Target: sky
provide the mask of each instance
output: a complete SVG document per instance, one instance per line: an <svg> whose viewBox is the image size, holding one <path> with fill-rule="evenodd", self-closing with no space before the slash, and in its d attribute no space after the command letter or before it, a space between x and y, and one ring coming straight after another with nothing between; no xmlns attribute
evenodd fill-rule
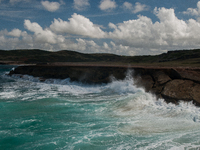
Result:
<svg viewBox="0 0 200 150"><path fill-rule="evenodd" d="M126 55L130 56L141 55L154 55L163 53L171 50L194 49L200 48L200 1L196 0L167 0L163 1L159 0L56 0L0 0L0 49L4 50L21 49L41 49L50 51L67 50L71 50L86 53L111 53L119 55Z"/></svg>

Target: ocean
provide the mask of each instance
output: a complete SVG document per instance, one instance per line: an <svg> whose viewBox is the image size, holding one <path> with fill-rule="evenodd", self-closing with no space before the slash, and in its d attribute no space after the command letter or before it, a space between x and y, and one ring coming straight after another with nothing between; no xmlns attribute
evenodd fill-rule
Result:
<svg viewBox="0 0 200 150"><path fill-rule="evenodd" d="M162 99L157 100L153 94L144 92L145 90L136 86L130 72L124 80L114 80L110 84L91 85L75 82L70 82L70 79L61 80L49 79L44 82L40 82L38 78L34 78L30 76L25 76L22 78L15 76L10 77L5 75L16 66L6 66L2 65L0 68L0 150L85 150L178 150L195 150L200 149L200 108L193 105L192 102L187 103L181 102L177 105L172 104L168 104Z"/></svg>

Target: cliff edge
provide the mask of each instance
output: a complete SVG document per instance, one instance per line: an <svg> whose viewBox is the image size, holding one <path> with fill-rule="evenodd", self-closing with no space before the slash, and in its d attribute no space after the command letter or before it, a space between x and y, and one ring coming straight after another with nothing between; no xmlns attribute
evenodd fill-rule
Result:
<svg viewBox="0 0 200 150"><path fill-rule="evenodd" d="M188 68L184 67L180 68L176 67L155 67L133 66L101 65L95 64L97 65L93 65L85 64L87 65L77 64L57 64L52 65L44 64L39 65L19 66L14 70L10 71L9 75L18 74L22 76L26 74L36 77L40 77L40 80L43 81L49 78L62 79L69 78L73 81L77 81L90 84L98 84L111 82L111 76L113 76L120 81L126 77L127 70L133 70L133 75L132 75L135 80L135 84L139 87L144 87L147 92L153 93L159 98L164 98L168 102L178 103L179 100L188 101L193 101L194 105L200 106L200 68Z"/></svg>

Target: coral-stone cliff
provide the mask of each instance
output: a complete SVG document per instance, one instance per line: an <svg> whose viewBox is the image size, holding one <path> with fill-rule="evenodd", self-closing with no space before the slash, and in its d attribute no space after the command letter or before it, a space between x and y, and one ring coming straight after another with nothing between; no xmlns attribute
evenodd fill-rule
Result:
<svg viewBox="0 0 200 150"><path fill-rule="evenodd" d="M14 71L10 71L9 75L18 74L25 75L25 74L34 76L35 77L41 77L41 82L48 78L62 79L69 78L73 81L79 81L84 83L95 84L107 83L111 81L111 76L115 77L116 79L121 80L125 78L128 69L133 70L133 76L135 80L135 84L139 87L144 87L146 91L156 94L158 98L164 98L167 102L171 102L176 103L180 100L189 101L193 101L196 105L200 106L200 69L188 68L177 68L163 67L165 68L159 67L140 67L128 66L130 67L122 66L115 66L103 65L105 66L97 65L32 65L28 66L19 66Z"/></svg>

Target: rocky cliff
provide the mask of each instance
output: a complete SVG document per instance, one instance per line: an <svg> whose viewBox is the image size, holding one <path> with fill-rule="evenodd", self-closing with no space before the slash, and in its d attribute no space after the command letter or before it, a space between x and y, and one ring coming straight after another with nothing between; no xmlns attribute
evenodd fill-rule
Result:
<svg viewBox="0 0 200 150"><path fill-rule="evenodd" d="M137 78L136 76L138 86L143 86L146 90L148 92L156 93L157 97L163 98L168 102L178 103L179 100L190 101L192 100L196 105L200 106L200 71L199 69L179 68L144 68L146 69L143 68L139 69L135 69L136 74L138 74Z"/></svg>
<svg viewBox="0 0 200 150"><path fill-rule="evenodd" d="M158 98L164 98L167 102L171 102L176 103L180 100L189 101L193 101L196 105L200 106L200 69L190 68L176 68L164 67L166 68L158 67L140 67L128 66L130 67L122 66L111 66L107 65L103 66L99 65L47 65L39 64L41 65L27 66L18 66L15 70L10 72L9 75L18 74L24 75L26 74L31 75L37 77L41 77L41 82L48 78L57 78L62 79L69 78L73 81L79 81L85 83L94 84L107 83L111 81L111 76L113 76L117 79L125 79L126 75L128 69L134 70L133 72L133 76L135 80L136 85L140 87L144 87L147 92L151 92L157 95Z"/></svg>

